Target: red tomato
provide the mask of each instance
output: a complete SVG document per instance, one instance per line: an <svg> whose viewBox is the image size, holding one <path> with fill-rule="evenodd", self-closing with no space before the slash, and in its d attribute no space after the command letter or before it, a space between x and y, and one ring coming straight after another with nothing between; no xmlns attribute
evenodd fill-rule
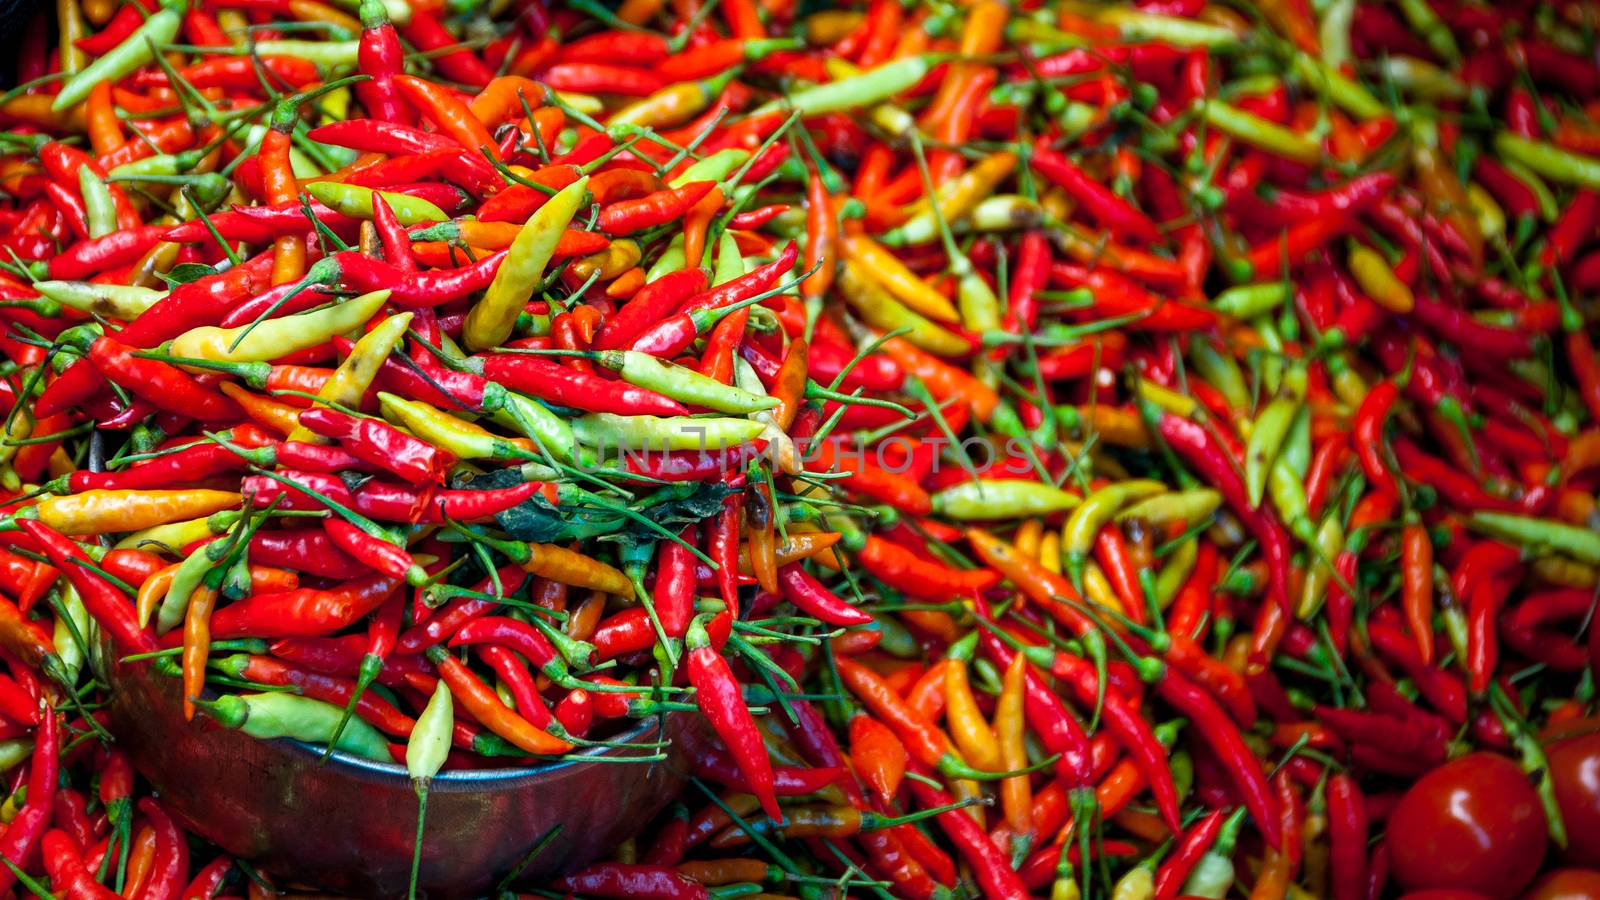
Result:
<svg viewBox="0 0 1600 900"><path fill-rule="evenodd" d="M1549 873L1537 881L1520 900L1593 900L1600 897L1600 872L1587 869L1563 869Z"/></svg>
<svg viewBox="0 0 1600 900"><path fill-rule="evenodd" d="M1562 855L1569 862L1579 865L1600 868L1600 731L1557 741L1546 749L1556 798L1568 833L1569 845Z"/></svg>
<svg viewBox="0 0 1600 900"><path fill-rule="evenodd" d="M1400 900L1489 900L1485 895L1470 891L1451 889L1428 889L1409 893L1400 898Z"/></svg>
<svg viewBox="0 0 1600 900"><path fill-rule="evenodd" d="M1422 776L1397 803L1389 819L1386 834L1395 878L1407 890L1443 889L1476 890L1496 900L1513 897L1532 880L1539 869L1548 845L1547 823L1537 795L1526 775L1509 759L1481 751L1456 759Z"/></svg>

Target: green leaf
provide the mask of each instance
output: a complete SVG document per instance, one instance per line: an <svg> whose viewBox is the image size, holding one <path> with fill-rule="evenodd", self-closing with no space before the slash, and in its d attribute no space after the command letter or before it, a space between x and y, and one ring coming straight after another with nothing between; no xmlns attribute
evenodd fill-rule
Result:
<svg viewBox="0 0 1600 900"><path fill-rule="evenodd" d="M181 263L160 276L169 286L174 287L196 281L202 278L217 274L219 270L210 265L195 263Z"/></svg>
<svg viewBox="0 0 1600 900"><path fill-rule="evenodd" d="M542 543L556 543L589 538L605 540L654 542L662 536L637 519L615 508L593 503L552 504L541 495L536 494L521 503L496 515L497 525L514 539ZM631 508L637 515L672 530L689 523L702 521L719 513L724 499L735 490L719 482L673 484L635 502ZM452 486L458 489L492 489L509 487L521 483L521 474L515 468L492 471L456 481Z"/></svg>

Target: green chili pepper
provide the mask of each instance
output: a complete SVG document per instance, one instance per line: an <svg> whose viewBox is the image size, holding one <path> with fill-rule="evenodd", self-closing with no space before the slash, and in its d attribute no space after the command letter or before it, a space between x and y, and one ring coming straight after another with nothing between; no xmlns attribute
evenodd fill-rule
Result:
<svg viewBox="0 0 1600 900"><path fill-rule="evenodd" d="M1209 124L1228 136L1267 152L1302 164L1313 165L1322 159L1322 148L1316 140L1266 119L1216 99L1208 99L1200 107L1201 115Z"/></svg>
<svg viewBox="0 0 1600 900"><path fill-rule="evenodd" d="M1294 60L1296 72L1334 104L1359 119L1372 119L1388 114L1388 109L1362 85L1331 66L1305 53L1299 53Z"/></svg>
<svg viewBox="0 0 1600 900"><path fill-rule="evenodd" d="M863 107L878 103L914 86L922 80L932 68L935 59L923 54L896 60L856 75L798 91L788 96L784 102L775 101L757 111L756 115L788 108L808 117Z"/></svg>
<svg viewBox="0 0 1600 900"><path fill-rule="evenodd" d="M32 285L40 294L64 306L86 313L124 321L131 321L166 296L168 292L135 285L104 284L85 281L41 281Z"/></svg>
<svg viewBox="0 0 1600 900"><path fill-rule="evenodd" d="M84 166L78 170L80 192L84 203L86 227L90 238L98 238L118 231L117 214L110 190L104 181L98 177L90 167Z"/></svg>
<svg viewBox="0 0 1600 900"><path fill-rule="evenodd" d="M1590 565L1600 566L1600 532L1560 522L1496 512L1475 512L1469 521L1469 525L1492 536L1536 547L1541 547L1560 552Z"/></svg>
<svg viewBox="0 0 1600 900"><path fill-rule="evenodd" d="M1100 530L1115 514L1118 510L1131 501L1152 497L1165 491L1167 486L1159 481L1140 479L1113 483L1090 494L1071 513L1062 529L1061 555L1065 570L1076 587L1082 592L1082 577L1088 555Z"/></svg>
<svg viewBox="0 0 1600 900"><path fill-rule="evenodd" d="M1243 372L1232 355L1219 353L1208 340L1194 340L1190 347L1195 371L1208 383L1222 394L1232 409L1241 410L1249 408L1251 401L1251 393Z"/></svg>
<svg viewBox="0 0 1600 900"><path fill-rule="evenodd" d="M1155 590L1157 603L1160 609L1164 611L1169 607L1189 577L1198 559L1198 540L1190 536L1177 544L1155 579Z"/></svg>
<svg viewBox="0 0 1600 900"><path fill-rule="evenodd" d="M1574 184L1593 189L1600 189L1600 159L1571 152L1555 145L1528 139L1509 131L1501 131L1495 135L1494 144L1497 151L1512 162L1517 163L1542 176L1557 182Z"/></svg>
<svg viewBox="0 0 1600 900"><path fill-rule="evenodd" d="M720 450L739 445L755 439L765 427L761 422L743 419L637 416L622 416L605 413L590 413L573 421L573 429L578 439L587 445L637 450Z"/></svg>
<svg viewBox="0 0 1600 900"><path fill-rule="evenodd" d="M1322 9L1319 27L1319 40L1321 52L1321 67L1327 71L1337 71L1351 59L1351 29L1356 6L1355 0L1331 0Z"/></svg>
<svg viewBox="0 0 1600 900"><path fill-rule="evenodd" d="M158 610L156 618L156 632L163 635L182 624L186 615L190 598L195 590L200 586L207 571L213 566L214 562L204 550L199 550L185 558L175 573Z"/></svg>
<svg viewBox="0 0 1600 900"><path fill-rule="evenodd" d="M572 428L566 421L537 401L491 383L485 395L485 406L492 409L491 418L498 423L517 430L540 445L554 457L562 461L571 460L576 442Z"/></svg>
<svg viewBox="0 0 1600 900"><path fill-rule="evenodd" d="M712 154L692 164L669 183L669 187L676 188L698 181L721 181L727 178L747 161L751 157L749 151L739 148L728 148Z"/></svg>
<svg viewBox="0 0 1600 900"><path fill-rule="evenodd" d="M358 65L359 41L317 41L286 39L257 41L254 45L255 51L260 56L294 56L305 60L319 67L330 71L352 69Z"/></svg>
<svg viewBox="0 0 1600 900"><path fill-rule="evenodd" d="M1044 483L1012 479L996 480L979 479L958 484L932 495L934 512L959 520L1011 519L1042 515L1074 508L1083 502L1078 495Z"/></svg>
<svg viewBox="0 0 1600 900"><path fill-rule="evenodd" d="M85 661L86 652L93 652L94 646L87 648L80 644L77 636L89 635L90 618L75 588L68 583L62 591L53 630L53 643L66 675L66 684L75 684Z"/></svg>
<svg viewBox="0 0 1600 900"><path fill-rule="evenodd" d="M1457 64L1461 63L1461 52L1448 25L1442 20L1426 0L1397 0L1397 4L1413 30L1420 34L1431 50L1448 63Z"/></svg>
<svg viewBox="0 0 1600 900"><path fill-rule="evenodd" d="M216 701L197 700L197 705L224 726L242 731L251 736L264 739L287 737L313 743L326 743L343 717L339 707L314 699L289 693L223 694ZM386 762L392 761L386 738L366 721L356 718L347 723L334 748L364 758Z"/></svg>
<svg viewBox="0 0 1600 900"><path fill-rule="evenodd" d="M1249 319L1273 310L1286 303L1292 294L1292 288L1286 282L1275 282L1240 285L1225 290L1213 299L1212 307L1218 311L1237 318Z"/></svg>
<svg viewBox="0 0 1600 900"><path fill-rule="evenodd" d="M369 219L373 218L374 194L380 194L389 205L400 223L407 226L448 220L449 216L436 205L424 199L404 194L378 191L365 186L329 181L314 181L305 185L305 190L322 203L343 214L354 218Z"/></svg>
<svg viewBox="0 0 1600 900"><path fill-rule="evenodd" d="M1341 518L1336 511L1326 516L1317 530L1312 542L1318 549L1305 579L1299 604L1296 609L1296 617L1308 621L1318 612L1325 598L1328 585L1332 577L1332 562L1344 548L1345 534Z"/></svg>
<svg viewBox="0 0 1600 900"><path fill-rule="evenodd" d="M724 284L739 278L746 274L746 266L733 235L725 230L718 240L716 264L711 281L712 286Z"/></svg>
<svg viewBox="0 0 1600 900"><path fill-rule="evenodd" d="M510 337L517 317L539 283L562 235L587 196L588 177L584 176L561 190L534 213L518 233L505 259L483 297L468 314L463 330L463 338L469 349L480 350L496 346Z"/></svg>
<svg viewBox="0 0 1600 900"><path fill-rule="evenodd" d="M726 413L746 414L780 405L777 399L726 384L688 368L664 361L645 353L634 351L604 351L599 354L599 363L618 372L624 381L682 402Z"/></svg>
<svg viewBox="0 0 1600 900"><path fill-rule="evenodd" d="M1115 520L1120 522L1136 519L1158 526L1180 521L1192 524L1205 520L1221 505L1222 499L1220 492L1209 488L1196 488L1190 490L1160 494L1131 505L1117 513Z"/></svg>
<svg viewBox="0 0 1600 900"><path fill-rule="evenodd" d="M1226 27L1204 23L1192 19L1146 13L1130 8L1109 7L1102 10L1097 17L1100 22L1116 26L1124 38L1136 40L1152 40L1184 47L1223 48L1240 44L1240 35Z"/></svg>
<svg viewBox="0 0 1600 900"><path fill-rule="evenodd" d="M7 772L14 768L30 757L33 747L33 740L19 738L0 741L0 772Z"/></svg>
<svg viewBox="0 0 1600 900"><path fill-rule="evenodd" d="M121 43L92 62L67 80L51 105L53 112L72 108L87 98L94 85L102 81L117 82L152 61L155 46L171 43L177 35L181 26L183 15L180 4L158 10L147 19Z"/></svg>
<svg viewBox="0 0 1600 900"><path fill-rule="evenodd" d="M1246 448L1245 463L1245 478L1248 495L1252 506L1259 506L1264 494L1269 471L1279 452L1300 407L1300 401L1294 397L1279 397L1270 402L1254 422Z"/></svg>
<svg viewBox="0 0 1600 900"><path fill-rule="evenodd" d="M432 779L445 763L450 748L453 728L453 699L448 685L441 679L436 685L432 696L417 719L407 744L406 766L419 800L417 828L412 862L409 897L414 897L419 867L428 793Z"/></svg>
<svg viewBox="0 0 1600 900"><path fill-rule="evenodd" d="M646 283L654 282L665 275L684 269L686 265L682 233L674 236L666 248L646 272Z"/></svg>

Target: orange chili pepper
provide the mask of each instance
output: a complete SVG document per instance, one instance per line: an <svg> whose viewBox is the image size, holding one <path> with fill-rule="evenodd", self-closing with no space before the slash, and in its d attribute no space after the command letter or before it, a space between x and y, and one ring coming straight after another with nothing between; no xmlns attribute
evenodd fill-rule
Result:
<svg viewBox="0 0 1600 900"><path fill-rule="evenodd" d="M1427 527L1409 515L1401 533L1402 609L1420 655L1425 664L1431 664L1434 652L1434 639L1432 619L1433 607L1433 546Z"/></svg>
<svg viewBox="0 0 1600 900"><path fill-rule="evenodd" d="M393 80L409 101L444 134L455 140L465 148L481 153L486 151L495 161L500 159L498 146L483 123L469 107L443 86L411 75L396 75Z"/></svg>
<svg viewBox="0 0 1600 900"><path fill-rule="evenodd" d="M217 590L202 584L191 595L184 622L182 659L183 711L186 720L192 720L195 713L195 699L201 695L204 689L206 664L210 645L210 617L215 608L218 594Z"/></svg>

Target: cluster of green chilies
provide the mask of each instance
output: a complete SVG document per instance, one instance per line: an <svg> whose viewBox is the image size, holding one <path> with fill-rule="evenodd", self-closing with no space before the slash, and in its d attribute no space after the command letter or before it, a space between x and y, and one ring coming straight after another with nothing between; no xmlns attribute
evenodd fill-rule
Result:
<svg viewBox="0 0 1600 900"><path fill-rule="evenodd" d="M441 770L559 760L649 716L703 715L712 735L643 759L683 758L694 784L635 841L527 896L1200 897L1472 900L1518 896L1545 866L1600 867L1597 799L1564 793L1549 757L1560 741L1595 731L1600 555L1600 305L1600 83L1593 8L1581 3L1477 5L1450 0L1082 3L870 1L822 10L787 0L464 0L56 0L23 35L18 87L0 96L0 311L6 417L0 433L0 764L12 792L0 807L0 889L66 898L274 896L271 877L186 835L139 782L101 712L108 666L146 666L177 681L190 719L403 764L418 784L420 837L429 780ZM1501 808L1537 810L1518 845L1418 852L1416 781L1460 765L1521 767Z"/></svg>

